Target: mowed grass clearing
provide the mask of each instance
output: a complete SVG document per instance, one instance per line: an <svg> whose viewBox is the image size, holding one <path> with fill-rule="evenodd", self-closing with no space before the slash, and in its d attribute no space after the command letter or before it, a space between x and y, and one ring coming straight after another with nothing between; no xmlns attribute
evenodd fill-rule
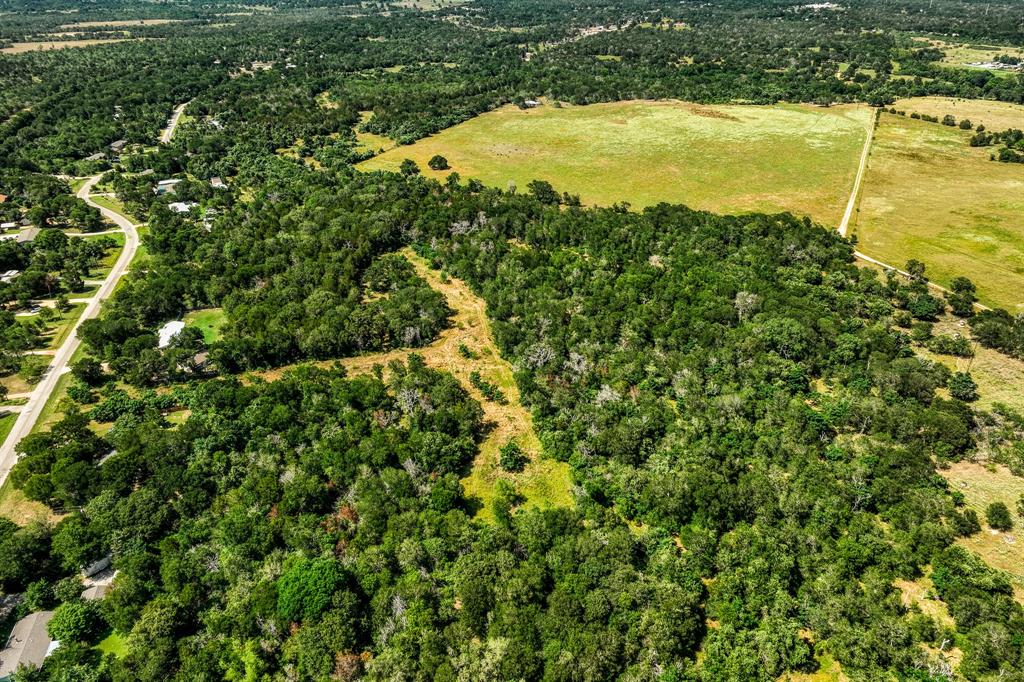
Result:
<svg viewBox="0 0 1024 682"><path fill-rule="evenodd" d="M982 303L1004 307L1013 312L1024 312L1024 165L990 161L990 149L969 147L971 132L882 112L875 135L861 191L859 210L849 233L857 236L860 252L899 267L912 258L925 262L929 278L946 287L955 276L968 275L977 286Z"/></svg>
<svg viewBox="0 0 1024 682"><path fill-rule="evenodd" d="M202 332L204 340L207 344L212 343L220 339L221 335L221 329L227 320L224 312L222 308L211 308L197 310L187 313L184 318L184 322L188 326L196 327Z"/></svg>
<svg viewBox="0 0 1024 682"><path fill-rule="evenodd" d="M421 355L428 366L453 374L482 408L485 420L491 427L482 443L468 473L461 481L467 498L480 503L476 518L491 520L495 485L500 478L511 482L524 500L523 507L569 507L573 505L569 467L567 463L541 457L541 444L534 430L531 413L521 404L511 365L501 357L493 339L485 303L463 282L454 278L444 278L408 248L400 253L413 264L417 272L430 286L444 294L453 313L450 326L430 345L414 349L402 349L310 364L328 367L337 363L345 367L351 375L370 374L380 364L386 373L388 364L395 360L406 362L411 352ZM499 466L500 448L513 439L530 458L522 472L512 474L503 470ZM478 371L483 379L500 387L508 399L504 405L488 400L470 382L470 373ZM287 367L256 374L269 381L279 378ZM459 351L460 345L464 345L475 354L476 358L464 358Z"/></svg>
<svg viewBox="0 0 1024 682"><path fill-rule="evenodd" d="M533 179L549 180L557 190L579 194L584 204L609 205L625 201L638 208L663 202L682 203L695 208L727 213L792 211L833 226L839 222L853 181L872 112L867 107L850 105L825 108L802 105L751 106L743 105L706 106L672 101L631 101L583 106L545 106L523 110L507 105L408 146L397 147L359 165L362 170L397 170L403 158L413 158L425 174L440 178L455 170L464 178L477 178L489 185L506 188L511 180L522 192ZM430 171L426 162L437 153L447 158L452 170Z"/></svg>
<svg viewBox="0 0 1024 682"><path fill-rule="evenodd" d="M967 99L951 97L931 96L899 99L890 106L906 111L908 115L913 112L935 116L941 118L947 114L954 116L959 121L969 119L975 126L982 124L990 131L1000 131L1012 128L1024 129L1024 109L1021 105L998 101L988 100Z"/></svg>

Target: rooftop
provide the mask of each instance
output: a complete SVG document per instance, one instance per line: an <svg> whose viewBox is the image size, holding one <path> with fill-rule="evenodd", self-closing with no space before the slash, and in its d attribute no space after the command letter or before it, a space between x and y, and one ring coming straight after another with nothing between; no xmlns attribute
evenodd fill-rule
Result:
<svg viewBox="0 0 1024 682"><path fill-rule="evenodd" d="M54 650L59 643L52 641L47 632L47 625L53 615L53 611L41 611L29 615L16 623L4 649L0 653L0 679L10 676L21 666L30 666L39 667L47 656Z"/></svg>

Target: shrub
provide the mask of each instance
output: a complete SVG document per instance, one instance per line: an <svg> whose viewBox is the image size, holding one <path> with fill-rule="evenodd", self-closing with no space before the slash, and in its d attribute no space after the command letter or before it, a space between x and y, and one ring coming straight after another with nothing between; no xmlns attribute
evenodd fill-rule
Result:
<svg viewBox="0 0 1024 682"><path fill-rule="evenodd" d="M971 402L978 399L977 385L969 373L963 372L955 372L950 378L948 382L948 386L951 396L959 400L966 402Z"/></svg>
<svg viewBox="0 0 1024 682"><path fill-rule="evenodd" d="M500 449L500 465L503 470L510 472L518 472L523 470L529 459L520 446L514 441L509 441Z"/></svg>
<svg viewBox="0 0 1024 682"><path fill-rule="evenodd" d="M438 154L430 158L428 162L428 167L436 171L446 170L450 168L447 159Z"/></svg>
<svg viewBox="0 0 1024 682"><path fill-rule="evenodd" d="M1013 527L1013 521L1008 508L1005 503L998 501L990 504L986 510L986 519L989 526L996 529L1004 531L1010 531Z"/></svg>
<svg viewBox="0 0 1024 682"><path fill-rule="evenodd" d="M483 379L478 371L474 371L470 373L470 383L481 392L486 399L503 405L507 403L507 399L502 390L494 384Z"/></svg>

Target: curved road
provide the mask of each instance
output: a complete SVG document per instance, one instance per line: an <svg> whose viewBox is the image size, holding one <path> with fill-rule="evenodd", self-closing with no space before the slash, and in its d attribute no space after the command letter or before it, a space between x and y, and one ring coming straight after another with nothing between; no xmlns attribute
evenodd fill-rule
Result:
<svg viewBox="0 0 1024 682"><path fill-rule="evenodd" d="M163 144L169 143L178 124L180 118L184 110L188 103L186 102L175 107L169 120L168 126L161 133L159 142Z"/></svg>
<svg viewBox="0 0 1024 682"><path fill-rule="evenodd" d="M135 255L139 245L139 238L134 224L122 215L95 203L90 198L90 189L100 180L98 175L88 179L76 195L101 211L104 216L115 223L125 235L125 245L113 267L96 292L88 301L84 310L63 344L55 351L52 361L43 378L31 393L26 404L22 407L15 424L0 448L0 486L5 481L17 458L14 446L30 433L38 420L47 401L54 390L61 375L67 371L69 362L81 343L76 333L82 321L97 317L102 303L112 294L119 279L124 274Z"/></svg>

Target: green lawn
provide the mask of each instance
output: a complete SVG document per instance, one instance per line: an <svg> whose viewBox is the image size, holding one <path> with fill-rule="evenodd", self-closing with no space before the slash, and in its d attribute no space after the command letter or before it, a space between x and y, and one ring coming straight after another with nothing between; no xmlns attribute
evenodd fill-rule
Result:
<svg viewBox="0 0 1024 682"><path fill-rule="evenodd" d="M114 197L98 196L90 196L91 200L95 203L125 216L135 223L141 222L137 218L128 213L123 204L119 200Z"/></svg>
<svg viewBox="0 0 1024 682"><path fill-rule="evenodd" d="M40 413L39 417L32 429L32 433L48 431L52 425L60 421L63 417L62 404L66 397L66 391L72 380L72 373L66 373L59 378L52 392Z"/></svg>
<svg viewBox="0 0 1024 682"><path fill-rule="evenodd" d="M839 222L853 181L871 112L864 106L815 107L802 105L754 106L704 106L678 102L633 101L558 108L550 104L523 111L511 105L485 114L409 146L397 147L359 165L362 170L396 169L405 157L416 161L425 174L440 178L452 171L429 171L426 161L440 153L464 179L477 178L489 185L506 188L511 180L521 192L533 178L547 180L558 190L578 193L585 204L610 205L624 200L637 208L667 201L718 212L778 211L789 210L835 226Z"/></svg>
<svg viewBox="0 0 1024 682"><path fill-rule="evenodd" d="M13 427L18 415L16 412L12 412L0 417L0 443L6 440L7 437ZM0 413L4 412L3 408L0 408Z"/></svg>
<svg viewBox="0 0 1024 682"><path fill-rule="evenodd" d="M95 648L104 654L112 654L118 658L123 658L128 652L127 640L125 636L114 631L98 643Z"/></svg>
<svg viewBox="0 0 1024 682"><path fill-rule="evenodd" d="M227 320L223 309L219 308L211 308L192 311L185 315L184 319L185 325L196 327L201 330L205 342L209 344L219 340L221 333L221 329Z"/></svg>
<svg viewBox="0 0 1024 682"><path fill-rule="evenodd" d="M970 131L882 113L863 183L859 212L849 232L858 238L860 251L885 262L900 266L912 257L925 263L930 279L946 286L955 276L966 275L976 283L983 303L1002 306L1015 313L1024 310L1024 165L989 161L990 149L969 147Z"/></svg>
<svg viewBox="0 0 1024 682"><path fill-rule="evenodd" d="M73 304L66 313L62 313L60 319L54 322L50 329L46 338L45 348L52 349L57 349L65 342L72 329L84 310L86 303Z"/></svg>

